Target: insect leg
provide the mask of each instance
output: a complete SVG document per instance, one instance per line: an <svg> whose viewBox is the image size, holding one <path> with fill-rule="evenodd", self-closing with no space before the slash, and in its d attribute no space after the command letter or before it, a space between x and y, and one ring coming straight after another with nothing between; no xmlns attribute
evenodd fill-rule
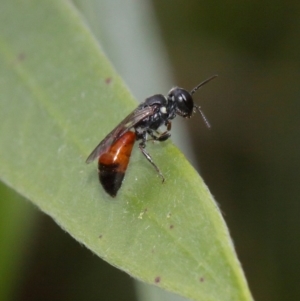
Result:
<svg viewBox="0 0 300 301"><path fill-rule="evenodd" d="M169 137L170 139L171 134L169 133L171 129L171 125L172 125L170 121L168 119L165 124L167 128L167 130L161 134L159 134L161 135L155 138L158 138L154 140L161 141L166 141Z"/></svg>
<svg viewBox="0 0 300 301"><path fill-rule="evenodd" d="M167 123L165 124L167 128L167 131L170 131L172 126L172 124L169 120L165 122Z"/></svg>
<svg viewBox="0 0 300 301"><path fill-rule="evenodd" d="M151 140L158 141L160 142L165 141L169 138L170 138L171 134L167 131L166 131L162 133L159 133L159 131L157 137L153 132L152 130L149 130L147 131L149 134L153 139L149 139Z"/></svg>
<svg viewBox="0 0 300 301"><path fill-rule="evenodd" d="M152 158L148 152L146 152L145 147L146 147L145 140L146 142L145 138L146 140L145 134L143 140L139 145L139 148L148 161L149 161L156 170L161 177L162 179L162 184L165 180L165 179L160 170L154 162Z"/></svg>
<svg viewBox="0 0 300 301"><path fill-rule="evenodd" d="M171 134L167 131L163 132L160 136L156 137L156 139L154 139L154 140L162 142L162 141L166 141L169 137L170 139Z"/></svg>

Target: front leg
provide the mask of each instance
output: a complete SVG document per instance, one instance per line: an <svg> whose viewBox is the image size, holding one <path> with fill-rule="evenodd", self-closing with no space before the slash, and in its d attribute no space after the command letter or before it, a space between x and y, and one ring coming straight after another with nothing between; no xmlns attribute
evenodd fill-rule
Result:
<svg viewBox="0 0 300 301"><path fill-rule="evenodd" d="M171 121L167 120L165 124L167 128L167 131L171 131L172 124Z"/></svg>
<svg viewBox="0 0 300 301"><path fill-rule="evenodd" d="M148 132L151 137L152 137L154 141L160 141L158 142L166 141L169 137L170 139L171 134L167 131L166 131L162 133L158 133L157 137L153 132L152 130L148 130L147 132Z"/></svg>
<svg viewBox="0 0 300 301"><path fill-rule="evenodd" d="M156 140L162 142L162 141L166 141L167 139L171 137L171 132L170 134L172 124L168 119L165 124L165 125L167 128L167 130L158 136Z"/></svg>

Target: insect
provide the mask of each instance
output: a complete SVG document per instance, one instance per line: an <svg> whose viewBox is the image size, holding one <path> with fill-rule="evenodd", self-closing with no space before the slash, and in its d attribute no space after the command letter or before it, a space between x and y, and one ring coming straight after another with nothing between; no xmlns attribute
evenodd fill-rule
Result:
<svg viewBox="0 0 300 301"><path fill-rule="evenodd" d="M194 103L192 96L198 89L218 76L215 75L202 82L189 92L183 88L175 87L170 90L166 97L160 94L154 95L148 98L142 103L122 121L99 143L86 160L87 164L98 158L98 169L99 179L104 189L110 196L115 197L122 184L135 141L140 141L139 148L142 153L157 171L164 183L165 178L155 163L150 155L145 149L149 135L151 140L162 142L170 138L171 122L177 115L189 119L196 110L201 114L204 121L209 128L210 126L200 107ZM164 125L166 126L166 130L162 133L158 132L158 128Z"/></svg>

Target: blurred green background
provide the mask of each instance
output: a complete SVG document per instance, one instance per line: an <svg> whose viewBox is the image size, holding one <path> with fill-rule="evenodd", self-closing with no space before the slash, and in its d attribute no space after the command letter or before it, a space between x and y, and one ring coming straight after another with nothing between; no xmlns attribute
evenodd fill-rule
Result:
<svg viewBox="0 0 300 301"><path fill-rule="evenodd" d="M219 204L224 215L255 300L300 300L300 288L298 284L298 277L300 270L300 217L300 172L299 160L300 96L300 1L202 1L152 0L156 21L156 32L160 33L166 48L166 60L170 60L173 79L171 85L177 85L190 89L201 81L214 74L219 74L218 79L204 87L195 96L196 102L201 105L212 126L211 131L204 127L199 115L184 123L190 135L188 142L191 146L190 155ZM1 217L0 230L2 244L0 252L7 255L0 256L0 300L85 300L89 291L89 300L137 300L134 282L130 277L110 266L86 250L56 226L54 222L12 191L0 185L0 210L10 213ZM170 87L163 91L146 80L145 84L154 93L166 93ZM142 78L147 71L140 67L135 70L136 78ZM120 64L114 61L113 53L109 53L118 70ZM141 51L134 43L130 46L137 52ZM113 21L114 12L109 13Z"/></svg>

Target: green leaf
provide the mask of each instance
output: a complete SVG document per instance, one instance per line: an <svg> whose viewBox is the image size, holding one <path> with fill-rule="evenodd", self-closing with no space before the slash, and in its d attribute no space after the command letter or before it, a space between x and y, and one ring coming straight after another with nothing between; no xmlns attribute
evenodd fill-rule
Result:
<svg viewBox="0 0 300 301"><path fill-rule="evenodd" d="M128 113L135 108L136 103L102 52L83 20L70 1L52 0L11 1L3 0L0 5L0 91L1 95L0 108L1 131L0 174L1 180L37 205L75 238L104 259L135 277L195 300L252 300L249 290L235 253L225 224L218 208L203 181L178 150L169 141L158 145L149 142L147 148L167 179L163 185L155 171L138 150L134 150L124 183L116 199L110 198L99 185L95 165L85 165L85 159L96 144Z"/></svg>

